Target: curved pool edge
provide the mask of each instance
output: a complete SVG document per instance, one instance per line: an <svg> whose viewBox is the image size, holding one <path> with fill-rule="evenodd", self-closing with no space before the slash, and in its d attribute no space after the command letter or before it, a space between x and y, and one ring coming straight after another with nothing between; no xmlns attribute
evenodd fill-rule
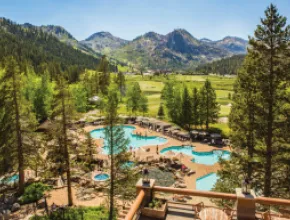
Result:
<svg viewBox="0 0 290 220"><path fill-rule="evenodd" d="M104 182L110 180L110 176L109 173L105 172L99 172L101 173L96 173L92 175L92 180L96 182ZM94 178L99 175L103 175L104 174L108 176L108 178L103 180L98 180Z"/></svg>
<svg viewBox="0 0 290 220"><path fill-rule="evenodd" d="M141 145L143 146L138 147L138 149L145 147L149 147L149 148L159 145L157 146L163 147L169 143L169 139L166 137L159 135L161 136L154 135L155 136L151 135L145 137L147 139L159 139L163 141L162 143L146 145ZM128 128L133 129L131 133L130 131L130 135L133 137L137 137L138 135L133 132L139 128L135 127L137 126L124 124L122 125L118 125L124 127L124 128ZM93 129L89 131L86 131L90 134L96 131L102 131L104 130L106 126L101 126L101 127ZM92 134L91 136L93 140L100 140L105 141L105 138L101 137L100 138L96 137L92 137ZM102 146L99 146L103 149L105 147L104 142L103 142ZM102 154L107 155L109 154L104 153L102 149ZM129 148L127 151L129 152ZM142 136L143 137L144 139L144 136Z"/></svg>
<svg viewBox="0 0 290 220"><path fill-rule="evenodd" d="M219 177L216 172L211 172L207 174L199 177L197 178L196 179L196 190L207 191L211 191L215 185L219 178ZM213 183L208 180L206 181L208 182L201 184L203 185L199 185L202 187L200 187L197 185L202 183L199 183L199 181L201 181L211 177L212 175L214 179L213 180L214 182ZM211 185L208 185L209 184ZM211 187L208 187L209 186Z"/></svg>
<svg viewBox="0 0 290 220"><path fill-rule="evenodd" d="M215 152L213 151L222 151L230 154L231 152L231 151L224 149L213 149L209 151L198 151L192 150L195 154L199 155L203 155L212 154ZM164 153L161 151L168 149L168 148L177 147L181 148L186 147L195 147L193 144L192 146L188 145L184 146L180 145L171 145L173 146L169 146L165 148L163 148L160 152L160 153ZM169 149L168 151L170 151Z"/></svg>
<svg viewBox="0 0 290 220"><path fill-rule="evenodd" d="M138 129L135 127L137 126L131 125L123 124L125 125L119 125L122 126L126 128L131 128L135 130L132 130L131 135L134 136L139 136L133 132ZM169 140L165 137L153 135L147 135L146 138L150 139L161 138L166 140L166 142L164 143L162 143L162 145L167 143L168 141ZM101 126L103 127L98 128L88 131L88 133L90 133L96 131L104 130L105 128L105 126ZM103 138L95 138L91 137L94 139L105 139Z"/></svg>

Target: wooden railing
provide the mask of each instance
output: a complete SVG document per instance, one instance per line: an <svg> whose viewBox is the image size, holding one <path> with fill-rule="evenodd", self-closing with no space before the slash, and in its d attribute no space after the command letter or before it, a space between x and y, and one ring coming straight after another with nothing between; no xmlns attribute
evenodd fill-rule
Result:
<svg viewBox="0 0 290 220"><path fill-rule="evenodd" d="M125 219L126 220L133 220L136 215L136 213L140 210L143 199L147 196L148 196L149 191L151 195L155 192L171 193L173 194L193 196L213 198L232 200L234 200L238 201L238 207L242 208L242 209L246 208L243 202L239 202L239 201L244 198L241 198L236 194L222 193L207 191L200 191L196 190L182 189L168 187L154 186L150 187L145 187L146 191L140 186L137 186L137 189L139 189L139 192L136 199L133 204ZM245 198L245 199L249 201L245 203L247 203L251 202L253 205L253 216L255 213L255 203L261 204L264 205L277 206L281 206L290 207L290 200L284 199L275 198L261 197L251 197L249 198ZM243 218L238 218L241 219L245 219Z"/></svg>
<svg viewBox="0 0 290 220"><path fill-rule="evenodd" d="M289 206L290 208L290 200L276 198L264 197L257 197L256 199L255 197L255 202L260 204L267 205L286 206Z"/></svg>
<svg viewBox="0 0 290 220"><path fill-rule="evenodd" d="M222 193L213 192L209 191L202 191L194 190L182 189L166 187L154 186L153 189L153 191L157 191L162 192L172 193L180 195L198 196L203 197L218 198L223 199L236 200L237 198L238 197L234 194Z"/></svg>
<svg viewBox="0 0 290 220"><path fill-rule="evenodd" d="M125 220L132 220L137 212L138 212L139 209L145 196L145 192L144 190L140 190L139 193L136 198L130 210L126 216Z"/></svg>

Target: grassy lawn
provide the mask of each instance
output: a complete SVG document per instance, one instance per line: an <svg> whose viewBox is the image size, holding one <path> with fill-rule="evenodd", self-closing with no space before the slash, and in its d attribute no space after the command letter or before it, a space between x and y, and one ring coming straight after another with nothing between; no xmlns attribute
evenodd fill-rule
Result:
<svg viewBox="0 0 290 220"><path fill-rule="evenodd" d="M230 129L228 124L222 123L217 123L215 124L210 124L210 127L215 128L217 128L221 130L223 134L224 135L228 137L230 134Z"/></svg>
<svg viewBox="0 0 290 220"><path fill-rule="evenodd" d="M226 105L220 105L220 109L219 116L221 117L225 117L229 115L231 108L230 106Z"/></svg>
<svg viewBox="0 0 290 220"><path fill-rule="evenodd" d="M167 78L163 76L151 76L131 75L127 75L126 78L127 86L134 82L138 82L140 85L142 91L147 95L148 101L149 111L145 116L156 117L161 100L160 98L162 89L163 89L165 82L169 79L181 85L186 85L191 92L194 87L200 89L203 85L206 79L210 80L214 89L216 90L217 97L217 101L220 105L219 117L225 117L229 115L231 107L228 104L232 103L229 97L229 93L233 94L233 87L235 78L231 78L218 76L202 76L180 75L171 75ZM227 124L214 124L210 126L221 129L225 134L229 134L229 128ZM121 104L119 112L122 114L127 114L125 104Z"/></svg>

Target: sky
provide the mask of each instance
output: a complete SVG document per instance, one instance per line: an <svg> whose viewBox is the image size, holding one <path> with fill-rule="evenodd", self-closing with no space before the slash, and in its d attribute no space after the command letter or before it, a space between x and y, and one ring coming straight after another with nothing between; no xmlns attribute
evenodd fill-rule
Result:
<svg viewBox="0 0 290 220"><path fill-rule="evenodd" d="M290 22L290 0L186 0L0 0L0 17L6 17L18 23L22 24L27 22L36 25L59 25L63 27L68 31L78 40L84 40L92 34L96 32L107 31L114 35L124 39L131 40L147 32L152 31L162 34L166 34L178 28L185 29L197 38L208 38L212 40L219 40L226 36L238 36L247 39L249 35L253 35L256 25L260 22L260 18L264 16L264 11L271 2L277 6L281 15L288 17L288 25Z"/></svg>

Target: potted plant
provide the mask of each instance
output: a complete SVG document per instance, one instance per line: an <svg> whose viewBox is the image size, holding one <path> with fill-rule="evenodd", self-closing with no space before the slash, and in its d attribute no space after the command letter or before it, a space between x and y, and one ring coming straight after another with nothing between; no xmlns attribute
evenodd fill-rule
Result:
<svg viewBox="0 0 290 220"><path fill-rule="evenodd" d="M154 198L153 200L144 207L143 207L141 211L142 215L149 217L161 219L165 219L165 218L167 211L168 205L166 200Z"/></svg>

